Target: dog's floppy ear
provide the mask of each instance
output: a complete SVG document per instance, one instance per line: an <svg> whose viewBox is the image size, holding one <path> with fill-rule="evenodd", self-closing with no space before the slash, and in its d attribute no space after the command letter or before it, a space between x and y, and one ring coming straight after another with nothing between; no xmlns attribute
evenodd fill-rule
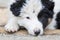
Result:
<svg viewBox="0 0 60 40"><path fill-rule="evenodd" d="M12 4L10 9L15 16L19 16L20 14L21 9L24 4L26 0L17 0L16 2Z"/></svg>
<svg viewBox="0 0 60 40"><path fill-rule="evenodd" d="M48 9L51 16L50 17L50 18L54 18L53 17L54 12L53 11L55 4L53 1L54 0L41 0L43 6L46 6L44 7Z"/></svg>
<svg viewBox="0 0 60 40"><path fill-rule="evenodd" d="M52 17L53 12L51 10L50 12L48 8L45 8L41 10L38 15L38 18L43 17L49 18Z"/></svg>
<svg viewBox="0 0 60 40"><path fill-rule="evenodd" d="M55 5L53 1L47 0L41 0L42 4L47 8L52 11L53 11Z"/></svg>

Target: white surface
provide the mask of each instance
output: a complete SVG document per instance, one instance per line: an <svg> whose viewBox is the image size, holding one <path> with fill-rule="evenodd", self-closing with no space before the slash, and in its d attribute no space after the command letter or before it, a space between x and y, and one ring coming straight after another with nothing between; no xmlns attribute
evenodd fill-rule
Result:
<svg viewBox="0 0 60 40"><path fill-rule="evenodd" d="M27 36L15 35L10 35L0 34L0 40L60 40L60 35L48 35L35 37L33 36Z"/></svg>

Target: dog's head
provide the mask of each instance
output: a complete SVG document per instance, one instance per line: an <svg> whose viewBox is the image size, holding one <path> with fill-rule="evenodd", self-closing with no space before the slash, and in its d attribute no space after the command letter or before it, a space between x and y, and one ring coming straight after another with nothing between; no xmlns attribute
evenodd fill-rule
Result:
<svg viewBox="0 0 60 40"><path fill-rule="evenodd" d="M22 26L23 26L28 30L29 34L36 35L41 34L39 35L43 34L43 24L39 21L37 16L34 14L26 14L24 15L19 18L17 19L19 19L18 23Z"/></svg>
<svg viewBox="0 0 60 40"><path fill-rule="evenodd" d="M43 5L40 0L21 0L16 2L16 3L14 3L11 5L11 10L12 12L15 16L18 17L18 22L21 26L24 26L28 30L29 34L32 34L32 35L39 35L39 34L41 35L41 34L43 34L43 25L45 25L45 20L47 24L48 19L49 17L47 16L47 14L50 15L50 11L47 11L50 10L47 8L45 9L46 10L46 12L44 12L44 9L46 6ZM45 19L46 17L47 16L47 19ZM38 14L41 14L41 15ZM39 16L39 19L38 16ZM42 19L42 22L41 22ZM46 13L44 14L44 13ZM44 22L44 24L43 23ZM48 10L47 9L48 9ZM42 16L41 15L42 15ZM40 16L41 16L41 17Z"/></svg>

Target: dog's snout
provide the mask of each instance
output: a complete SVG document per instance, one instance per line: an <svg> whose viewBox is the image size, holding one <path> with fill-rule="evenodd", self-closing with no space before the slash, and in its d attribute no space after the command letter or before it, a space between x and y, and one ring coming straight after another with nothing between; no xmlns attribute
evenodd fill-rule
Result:
<svg viewBox="0 0 60 40"><path fill-rule="evenodd" d="M38 36L40 33L40 29L39 31L35 31L35 35Z"/></svg>

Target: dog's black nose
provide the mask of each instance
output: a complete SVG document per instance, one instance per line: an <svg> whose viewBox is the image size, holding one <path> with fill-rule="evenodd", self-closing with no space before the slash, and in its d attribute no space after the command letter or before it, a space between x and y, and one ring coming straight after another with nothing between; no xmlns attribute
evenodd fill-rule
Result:
<svg viewBox="0 0 60 40"><path fill-rule="evenodd" d="M35 32L35 36L38 36L40 34L40 30Z"/></svg>

